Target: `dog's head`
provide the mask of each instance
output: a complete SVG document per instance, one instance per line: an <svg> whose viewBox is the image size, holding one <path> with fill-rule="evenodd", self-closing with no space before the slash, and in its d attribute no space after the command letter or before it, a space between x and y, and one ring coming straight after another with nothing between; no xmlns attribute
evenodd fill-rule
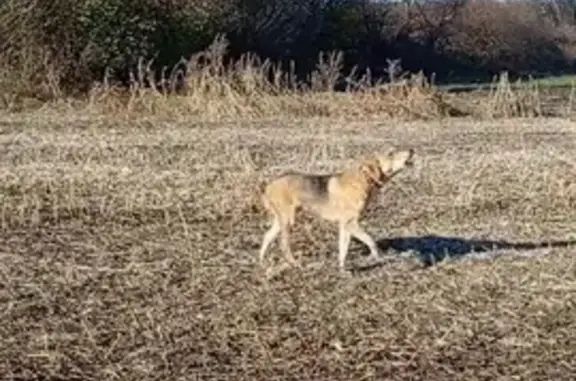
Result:
<svg viewBox="0 0 576 381"><path fill-rule="evenodd" d="M381 186L386 180L391 178L406 167L412 166L415 153L412 148L404 150L392 150L388 153L383 155L374 155L363 163L361 167L362 172L372 181Z"/></svg>

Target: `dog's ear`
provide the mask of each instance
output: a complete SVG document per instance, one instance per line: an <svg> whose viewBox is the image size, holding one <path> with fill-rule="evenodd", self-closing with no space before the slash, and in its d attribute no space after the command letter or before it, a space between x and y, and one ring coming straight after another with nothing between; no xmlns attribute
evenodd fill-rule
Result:
<svg viewBox="0 0 576 381"><path fill-rule="evenodd" d="M382 175L382 172L380 167L380 163L377 157L371 157L363 162L360 167L361 172L365 174L368 178L374 181L379 182Z"/></svg>

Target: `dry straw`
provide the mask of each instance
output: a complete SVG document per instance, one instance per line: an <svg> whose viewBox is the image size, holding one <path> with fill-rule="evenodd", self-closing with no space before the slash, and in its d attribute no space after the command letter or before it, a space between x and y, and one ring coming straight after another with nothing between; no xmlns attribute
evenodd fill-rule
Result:
<svg viewBox="0 0 576 381"><path fill-rule="evenodd" d="M388 60L387 78L375 79L369 69L362 72L355 66L348 72L344 71L342 52L319 53L316 67L306 78L298 77L295 62L283 66L248 52L235 59L228 59L228 42L224 36L217 36L208 48L158 73L152 69L153 61L141 60L131 74L128 86L115 84L108 72L100 82L94 83L85 97L71 97L70 92L63 89L57 78L58 67L53 67L49 52L34 51L32 55L43 59L24 70L12 71L8 69L0 70L0 87L4 90L0 97L0 108L17 111L41 107L47 103L87 109L94 112L108 114L117 112L126 115L138 114L159 115L190 115L201 121L216 121L276 117L281 115L291 117L326 116L356 119L363 117L382 117L402 119L435 119L450 116L472 116L479 118L539 117L545 114L540 86L534 81L510 83L507 72L496 76L488 92L481 95L479 101L473 102L474 97L456 97L433 84L421 73L409 73L402 70L399 60ZM566 115L572 113L571 95L568 100L555 114ZM38 72L49 73L42 77Z"/></svg>
<svg viewBox="0 0 576 381"><path fill-rule="evenodd" d="M343 57L340 52L320 53L316 68L305 81L298 80L293 62L288 69L250 53L245 54L235 61L226 62L227 42L223 37L218 37L210 47L175 66L170 72L166 71L158 82L148 64L141 63L132 78L129 89L117 89L106 81L95 86L90 93L90 106L112 112L121 109L130 112L165 113L180 112L207 120L225 120L241 118L258 118L282 115L359 117L365 115L380 115L402 118L434 118L450 115L450 108L441 92L429 83L421 73L404 77L391 83L373 80L370 71L358 75L356 67L347 75L342 75Z"/></svg>

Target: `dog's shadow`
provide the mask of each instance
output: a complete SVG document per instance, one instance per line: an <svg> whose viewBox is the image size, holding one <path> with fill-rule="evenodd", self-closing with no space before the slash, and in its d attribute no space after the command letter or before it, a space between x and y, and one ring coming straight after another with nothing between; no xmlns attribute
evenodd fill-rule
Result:
<svg viewBox="0 0 576 381"><path fill-rule="evenodd" d="M576 240L571 240L544 242L511 242L500 240L482 240L433 235L419 236L398 237L387 239L382 239L377 241L378 246L384 251L394 250L397 253L413 252L426 268L448 258L458 259L471 254L475 254L488 253L506 249L511 250L526 251L535 250L541 248L563 248L576 246ZM382 265L380 263L363 268L366 269Z"/></svg>

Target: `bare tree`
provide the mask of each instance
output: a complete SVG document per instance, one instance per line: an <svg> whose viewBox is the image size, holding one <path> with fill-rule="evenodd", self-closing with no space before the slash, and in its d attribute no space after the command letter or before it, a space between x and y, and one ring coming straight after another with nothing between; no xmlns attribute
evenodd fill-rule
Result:
<svg viewBox="0 0 576 381"><path fill-rule="evenodd" d="M421 1L410 0L412 7L411 17L414 21L418 30L421 30L422 38L425 46L430 50L434 50L439 49L444 41L453 31L452 27L455 20L458 15L466 5L468 0L419 0Z"/></svg>
<svg viewBox="0 0 576 381"><path fill-rule="evenodd" d="M232 13L229 18L231 22L231 29L240 36L247 45L252 47L257 46L267 51L278 51L284 53L292 48L293 44L303 35L313 38L321 26L323 10L332 1L324 0L237 0L232 8Z"/></svg>

